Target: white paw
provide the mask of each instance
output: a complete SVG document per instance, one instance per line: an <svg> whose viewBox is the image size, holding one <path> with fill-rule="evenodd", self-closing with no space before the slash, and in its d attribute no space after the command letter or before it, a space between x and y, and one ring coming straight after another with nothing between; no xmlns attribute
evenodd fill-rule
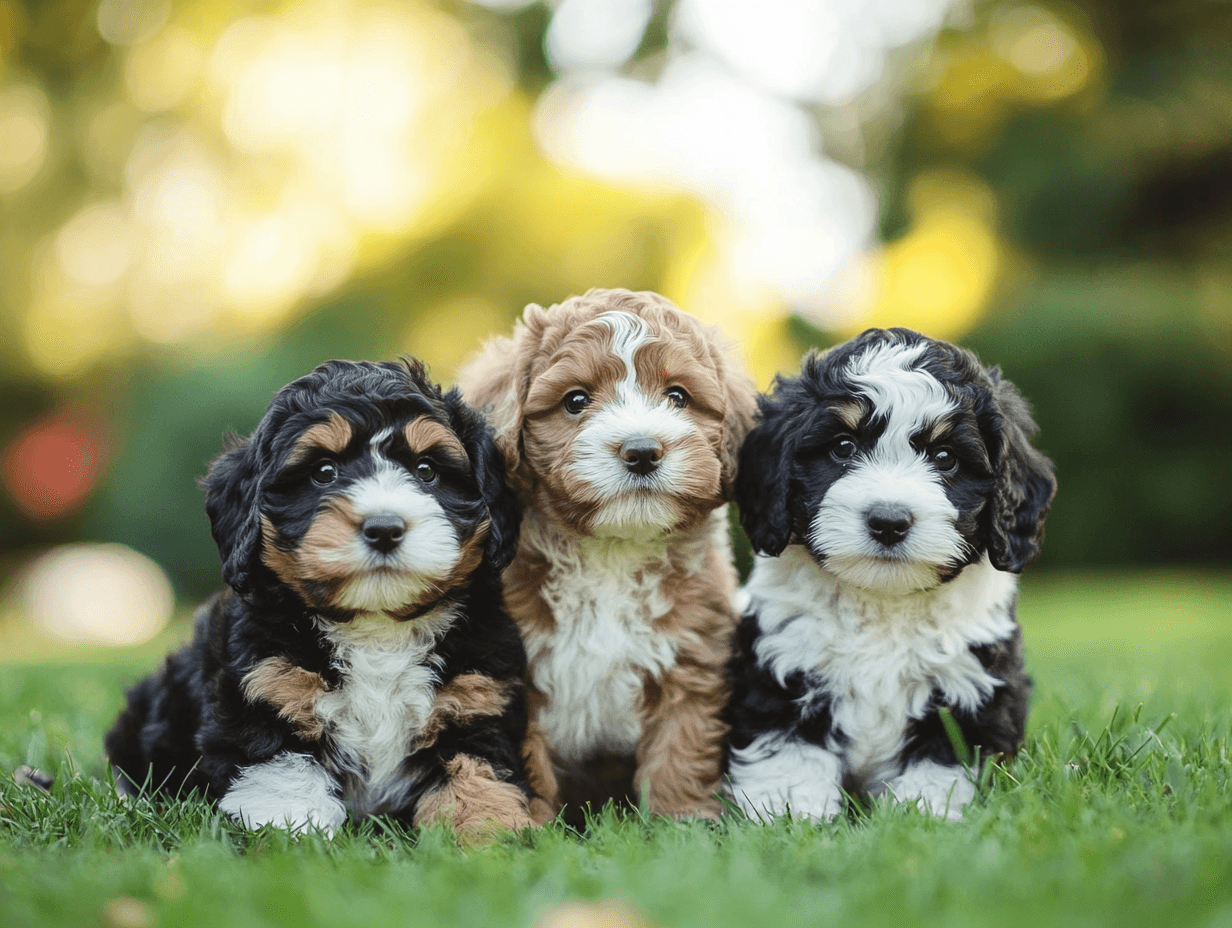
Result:
<svg viewBox="0 0 1232 928"><path fill-rule="evenodd" d="M332 777L309 755L285 753L266 763L243 768L219 804L220 809L234 820L253 830L269 824L287 828L296 833L318 827L331 836L346 818L346 808L336 795L336 785Z"/></svg>
<svg viewBox="0 0 1232 928"><path fill-rule="evenodd" d="M961 820L963 809L974 797L974 786L963 768L924 761L910 766L902 774L887 782L886 788L898 803L918 802L918 808L923 812L950 820Z"/></svg>
<svg viewBox="0 0 1232 928"><path fill-rule="evenodd" d="M763 820L787 815L821 821L831 820L843 811L844 801L841 789L841 763L835 754L817 745L772 734L759 737L745 749L732 751L729 765L732 794L739 806L752 818Z"/></svg>

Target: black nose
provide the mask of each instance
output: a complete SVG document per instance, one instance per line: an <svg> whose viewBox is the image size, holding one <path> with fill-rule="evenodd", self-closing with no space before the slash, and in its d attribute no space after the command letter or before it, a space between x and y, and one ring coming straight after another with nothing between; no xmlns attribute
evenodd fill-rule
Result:
<svg viewBox="0 0 1232 928"><path fill-rule="evenodd" d="M363 522L361 529L363 537L369 546L384 554L389 553L399 545L405 534L405 523L402 518L391 514L384 513L367 517Z"/></svg>
<svg viewBox="0 0 1232 928"><path fill-rule="evenodd" d="M645 476L654 472L659 465L663 450L661 443L655 439L642 437L631 439L624 442L620 450L620 456L625 463L627 469L634 474Z"/></svg>
<svg viewBox="0 0 1232 928"><path fill-rule="evenodd" d="M867 514L867 522L870 533L875 540L888 547L892 547L904 540L909 531L913 521L910 511L903 506L874 506Z"/></svg>

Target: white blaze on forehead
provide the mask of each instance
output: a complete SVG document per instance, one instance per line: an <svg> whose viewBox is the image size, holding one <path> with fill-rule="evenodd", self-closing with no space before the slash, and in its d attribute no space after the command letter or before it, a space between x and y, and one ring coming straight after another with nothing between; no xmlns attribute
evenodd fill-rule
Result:
<svg viewBox="0 0 1232 928"><path fill-rule="evenodd" d="M858 456L843 475L831 485L812 519L809 542L813 549L825 556L828 569L861 587L899 593L934 587L939 583L935 569L961 560L968 546L954 525L960 513L946 495L944 483L936 470L911 443L912 436L958 408L941 383L927 372L911 368L927 350L927 345L882 344L869 349L849 362L844 373L853 384L853 391L871 400L874 416L884 418L886 425L868 454ZM889 506L909 511L912 524L906 539L888 550L870 535L866 517L874 506Z"/></svg>
<svg viewBox="0 0 1232 928"><path fill-rule="evenodd" d="M634 365L634 358L638 348L655 339L644 319L625 311L610 311L597 316L597 321L610 328L612 335L610 349L625 365L626 375L622 385L636 386L636 369Z"/></svg>
<svg viewBox="0 0 1232 928"><path fill-rule="evenodd" d="M379 431L372 436L369 442L369 446L373 449L374 453L377 448L392 436L395 430L394 427L388 427Z"/></svg>
<svg viewBox="0 0 1232 928"><path fill-rule="evenodd" d="M911 436L929 424L953 412L958 407L941 383L930 373L912 367L927 350L927 343L908 345L888 343L872 347L848 362L845 373L855 387L855 392L866 397L872 402L875 415L887 418L887 426L878 441L878 448L908 444Z"/></svg>

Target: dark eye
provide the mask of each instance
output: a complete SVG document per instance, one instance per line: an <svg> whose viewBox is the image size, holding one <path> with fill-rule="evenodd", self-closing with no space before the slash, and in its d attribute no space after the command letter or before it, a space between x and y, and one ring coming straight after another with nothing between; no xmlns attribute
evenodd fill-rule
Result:
<svg viewBox="0 0 1232 928"><path fill-rule="evenodd" d="M855 441L850 436L844 436L837 439L831 447L831 456L837 461L845 462L851 459L856 452L857 448Z"/></svg>
<svg viewBox="0 0 1232 928"><path fill-rule="evenodd" d="M689 402L690 396L684 388L677 386L673 386L665 391L665 396L670 400L672 404L678 408L685 408Z"/></svg>
<svg viewBox="0 0 1232 928"><path fill-rule="evenodd" d="M932 450L929 455L934 464L941 473L950 473L957 469L958 463L957 457L951 448L945 447L939 447Z"/></svg>
<svg viewBox="0 0 1232 928"><path fill-rule="evenodd" d="M430 483L437 477L437 472L431 462L426 460L422 460L416 463L414 470L416 477L426 483Z"/></svg>
<svg viewBox="0 0 1232 928"><path fill-rule="evenodd" d="M336 465L331 461L322 461L312 470L311 478L314 483L320 486L325 486L333 483L336 481L338 474Z"/></svg>
<svg viewBox="0 0 1232 928"><path fill-rule="evenodd" d="M576 390L566 394L563 403L565 411L572 415L579 415L590 403L590 396L584 391L580 390Z"/></svg>

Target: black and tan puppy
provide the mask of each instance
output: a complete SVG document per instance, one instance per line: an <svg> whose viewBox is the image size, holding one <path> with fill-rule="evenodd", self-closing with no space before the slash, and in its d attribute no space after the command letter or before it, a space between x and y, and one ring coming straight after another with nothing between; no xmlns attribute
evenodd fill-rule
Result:
<svg viewBox="0 0 1232 928"><path fill-rule="evenodd" d="M528 790L520 749L526 728L523 685L525 656L518 632L502 606L499 573L515 551L518 511L487 427L454 390L443 395L418 364L330 361L279 391L251 438L233 441L203 480L207 509L229 588L198 610L193 640L135 688L105 743L121 792L202 790L234 819L253 829L265 824L334 830L348 814L387 814L418 825L441 815L458 829L529 825Z"/></svg>
<svg viewBox="0 0 1232 928"><path fill-rule="evenodd" d="M971 352L903 329L873 330L826 353L806 357L800 377L780 380L761 404L762 420L742 445L736 491L743 524L759 555L745 591L749 598L733 660L728 771L735 799L751 815L835 816L843 809L844 794L886 795L956 819L975 791L945 725L948 712L968 744L986 755L1016 752L1023 738L1030 681L1024 671L1021 632L1015 617L1017 575L1039 551L1042 528L1056 489L1051 462L1029 443L1036 429L1025 400L997 369L985 369Z"/></svg>

